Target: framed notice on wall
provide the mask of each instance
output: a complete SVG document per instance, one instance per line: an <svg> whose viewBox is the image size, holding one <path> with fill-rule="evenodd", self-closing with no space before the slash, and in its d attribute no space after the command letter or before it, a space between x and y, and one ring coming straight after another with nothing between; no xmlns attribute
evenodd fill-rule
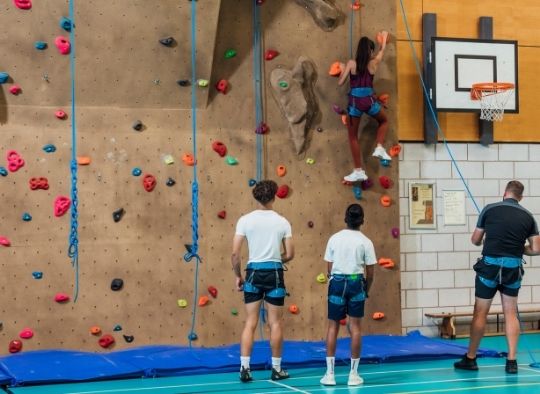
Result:
<svg viewBox="0 0 540 394"><path fill-rule="evenodd" d="M409 183L409 215L410 221L409 225L410 229L436 229L435 193L435 183Z"/></svg>
<svg viewBox="0 0 540 394"><path fill-rule="evenodd" d="M467 224L466 220L465 207L465 190L443 190L443 205L444 207L443 211L444 225L463 225Z"/></svg>

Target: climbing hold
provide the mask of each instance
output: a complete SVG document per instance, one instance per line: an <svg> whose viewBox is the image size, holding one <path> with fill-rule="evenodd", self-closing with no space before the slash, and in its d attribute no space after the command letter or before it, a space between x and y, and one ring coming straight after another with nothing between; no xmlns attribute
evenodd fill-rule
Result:
<svg viewBox="0 0 540 394"><path fill-rule="evenodd" d="M354 185L353 188L353 193L356 199L359 200L362 198L362 188L359 186L358 185Z"/></svg>
<svg viewBox="0 0 540 394"><path fill-rule="evenodd" d="M227 49L224 54L224 56L226 59L230 59L236 56L237 55L237 51L233 49Z"/></svg>
<svg viewBox="0 0 540 394"><path fill-rule="evenodd" d="M383 312L374 312L372 316L373 320L380 320L384 318L385 316Z"/></svg>
<svg viewBox="0 0 540 394"><path fill-rule="evenodd" d="M202 307L203 306L207 305L209 302L209 297L205 295L203 296L201 296L198 301L198 306Z"/></svg>
<svg viewBox="0 0 540 394"><path fill-rule="evenodd" d="M27 222L32 220L32 216L28 213L26 211L22 216L22 220Z"/></svg>
<svg viewBox="0 0 540 394"><path fill-rule="evenodd" d="M348 125L348 116L346 114L342 114L344 115L341 115L341 120L343 125L346 126Z"/></svg>
<svg viewBox="0 0 540 394"><path fill-rule="evenodd" d="M335 77L339 77L341 74L343 69L342 67L342 63L338 61L335 62L331 64L329 71L329 75Z"/></svg>
<svg viewBox="0 0 540 394"><path fill-rule="evenodd" d="M293 304L291 305L290 305L288 309L290 313L294 314L298 314L299 313L299 309L297 305Z"/></svg>
<svg viewBox="0 0 540 394"><path fill-rule="evenodd" d="M54 298L54 300L58 303L63 303L69 301L70 298L69 295L68 295L64 293L57 293Z"/></svg>
<svg viewBox="0 0 540 394"><path fill-rule="evenodd" d="M217 215L219 218L224 219L226 218L226 211L224 210L220 211L219 211Z"/></svg>
<svg viewBox="0 0 540 394"><path fill-rule="evenodd" d="M323 132L323 128L321 127L317 127L316 131L320 133L321 132Z"/></svg>
<svg viewBox="0 0 540 394"><path fill-rule="evenodd" d="M37 41L34 43L34 47L38 50L45 50L47 48L48 44L46 42L42 41Z"/></svg>
<svg viewBox="0 0 540 394"><path fill-rule="evenodd" d="M378 96L378 100L382 105L386 107L388 105L390 96L388 93L383 93Z"/></svg>
<svg viewBox="0 0 540 394"><path fill-rule="evenodd" d="M282 185L280 186L279 186L277 191L276 194L277 197L282 199L287 197L287 196L289 192L289 187L286 185Z"/></svg>
<svg viewBox="0 0 540 394"><path fill-rule="evenodd" d="M43 278L43 273L40 271L35 271L31 273L33 274L32 275L34 279L38 280Z"/></svg>
<svg viewBox="0 0 540 394"><path fill-rule="evenodd" d="M60 54L66 55L70 53L71 47L70 43L68 39L62 36L59 36L55 38L55 44Z"/></svg>
<svg viewBox="0 0 540 394"><path fill-rule="evenodd" d="M395 157L399 155L401 151L401 145L397 144L390 148L389 153L391 157Z"/></svg>
<svg viewBox="0 0 540 394"><path fill-rule="evenodd" d="M48 145L43 146L42 150L46 152L47 153L52 153L56 151L56 149L55 145L51 144L46 144Z"/></svg>
<svg viewBox="0 0 540 394"><path fill-rule="evenodd" d="M381 31L379 31L376 35L376 40L379 45L382 45L384 41L385 42L388 43L389 38L389 34L387 31L383 30Z"/></svg>
<svg viewBox="0 0 540 394"><path fill-rule="evenodd" d="M309 228L313 228L314 226L314 222L312 221L308 221L307 225L308 225Z"/></svg>
<svg viewBox="0 0 540 394"><path fill-rule="evenodd" d="M335 104L333 104L332 107L333 110L336 114L343 115L345 114L345 110L344 110L339 106Z"/></svg>
<svg viewBox="0 0 540 394"><path fill-rule="evenodd" d="M112 216L115 223L116 221L116 223L120 221L124 215L125 214L125 210L122 208L120 208L112 213Z"/></svg>
<svg viewBox="0 0 540 394"><path fill-rule="evenodd" d="M143 178L143 185L144 189L148 192L152 192L157 184L156 179L154 176L150 174L146 174Z"/></svg>
<svg viewBox="0 0 540 394"><path fill-rule="evenodd" d="M133 124L132 123L132 128L136 131L142 131L144 127L143 122L139 120L135 120Z"/></svg>
<svg viewBox="0 0 540 394"><path fill-rule="evenodd" d="M323 273L319 273L321 274L318 274L316 278L317 282L323 284L327 282L327 279L325 274Z"/></svg>
<svg viewBox="0 0 540 394"><path fill-rule="evenodd" d="M32 7L32 3L31 0L14 0L14 3L16 7L20 9L27 10L31 8Z"/></svg>
<svg viewBox="0 0 540 394"><path fill-rule="evenodd" d="M289 85L286 81L281 81L277 84L281 87L279 88L286 89L290 86Z"/></svg>
<svg viewBox="0 0 540 394"><path fill-rule="evenodd" d="M48 190L49 186L47 178L41 177L39 178L31 178L29 182L31 191L32 190L36 190L40 189L44 190Z"/></svg>
<svg viewBox="0 0 540 394"><path fill-rule="evenodd" d="M227 93L229 85L228 81L224 79L222 79L218 81L215 86L217 91L225 95Z"/></svg>
<svg viewBox="0 0 540 394"><path fill-rule="evenodd" d="M269 131L269 127L268 126L265 122L261 122L257 127L255 131L257 135L258 134L265 134Z"/></svg>
<svg viewBox="0 0 540 394"><path fill-rule="evenodd" d="M182 308L183 308L187 307L188 303L187 304L187 300L183 299L178 299L177 302L178 306Z"/></svg>
<svg viewBox="0 0 540 394"><path fill-rule="evenodd" d="M362 5L362 4L357 0L350 4L351 9L355 11L360 10L360 9Z"/></svg>
<svg viewBox="0 0 540 394"><path fill-rule="evenodd" d="M91 158L88 156L77 156L77 164L81 166L88 165L91 163Z"/></svg>
<svg viewBox="0 0 540 394"><path fill-rule="evenodd" d="M19 333L19 337L22 339L29 339L33 337L34 333L32 329L28 328L25 328Z"/></svg>
<svg viewBox="0 0 540 394"><path fill-rule="evenodd" d="M199 79L197 82L198 86L201 87L207 87L209 85L209 81L205 79Z"/></svg>
<svg viewBox="0 0 540 394"><path fill-rule="evenodd" d="M229 165L236 165L238 164L238 160L236 158L229 155L227 155L226 158L226 163Z"/></svg>
<svg viewBox="0 0 540 394"><path fill-rule="evenodd" d="M218 292L217 288L213 286L209 286L208 289L209 294L214 298L217 298Z"/></svg>
<svg viewBox="0 0 540 394"><path fill-rule="evenodd" d="M190 166L194 166L196 163L196 161L193 154L188 153L184 153L182 157L182 161L183 161L185 165Z"/></svg>
<svg viewBox="0 0 540 394"><path fill-rule="evenodd" d="M163 158L164 163L168 165L170 165L174 164L174 157L172 155L168 154L166 154Z"/></svg>
<svg viewBox="0 0 540 394"><path fill-rule="evenodd" d="M14 95L17 95L21 93L22 91L21 87L18 85L14 85L9 88L9 92Z"/></svg>
<svg viewBox="0 0 540 394"><path fill-rule="evenodd" d="M379 177L379 182L381 186L385 189L387 189L391 187L391 181L389 177L383 175Z"/></svg>
<svg viewBox="0 0 540 394"><path fill-rule="evenodd" d="M0 175L5 177L6 176L8 175L8 172L6 168L1 166L0 167Z"/></svg>
<svg viewBox="0 0 540 394"><path fill-rule="evenodd" d="M395 265L393 260L390 258L379 258L378 263L381 267L389 269L394 268Z"/></svg>
<svg viewBox="0 0 540 394"><path fill-rule="evenodd" d="M399 228L395 227L394 226L391 230L391 235L392 233L393 238L399 238L400 232Z"/></svg>
<svg viewBox="0 0 540 394"><path fill-rule="evenodd" d="M11 342L10 340L9 346L8 348L10 353L17 353L21 351L22 349L22 341L18 340L12 340Z"/></svg>
<svg viewBox="0 0 540 394"><path fill-rule="evenodd" d="M182 87L185 87L190 86L190 81L188 80L183 79L181 80L177 80L177 84Z"/></svg>
<svg viewBox="0 0 540 394"><path fill-rule="evenodd" d="M101 334L101 328L98 326L92 326L89 331L93 335L97 335Z"/></svg>
<svg viewBox="0 0 540 394"><path fill-rule="evenodd" d="M214 141L212 144L212 149L219 154L219 156L223 157L225 156L227 152L227 148L225 144L219 141Z"/></svg>
<svg viewBox="0 0 540 394"><path fill-rule="evenodd" d="M278 165L276 169L276 172L279 177L281 177L285 176L287 171L285 166L283 165Z"/></svg>
<svg viewBox="0 0 540 394"><path fill-rule="evenodd" d="M123 280L119 278L114 278L116 279L113 279L110 286L112 291L119 291L123 288L124 282Z"/></svg>
<svg viewBox="0 0 540 394"><path fill-rule="evenodd" d="M72 22L69 18L65 17L62 17L59 22L59 24L60 28L61 28L68 32L71 32L72 28Z"/></svg>
<svg viewBox="0 0 540 394"><path fill-rule="evenodd" d="M371 179L367 179L361 182L361 186L362 190L366 190L373 186L373 181Z"/></svg>
<svg viewBox="0 0 540 394"><path fill-rule="evenodd" d="M306 161L307 164L311 165L315 164L315 159L311 158L307 158Z"/></svg>
<svg viewBox="0 0 540 394"><path fill-rule="evenodd" d="M256 0L256 4L259 6L263 5L264 4L264 0Z"/></svg>
<svg viewBox="0 0 540 394"><path fill-rule="evenodd" d="M231 308L231 314L235 316L239 315L238 314L238 310L235 308Z"/></svg>
<svg viewBox="0 0 540 394"><path fill-rule="evenodd" d="M169 177L166 182L166 186L170 187L174 186L176 182L175 181L173 178Z"/></svg>
<svg viewBox="0 0 540 394"><path fill-rule="evenodd" d="M7 82L9 78L9 74L6 72L0 72L0 84L3 84Z"/></svg>
<svg viewBox="0 0 540 394"><path fill-rule="evenodd" d="M0 245L5 246L3 247L7 247L11 246L11 244L8 238L1 236L0 237Z"/></svg>
<svg viewBox="0 0 540 394"><path fill-rule="evenodd" d="M347 324L347 320L348 319L344 318L340 320L339 323L340 325L345 326Z"/></svg>
<svg viewBox="0 0 540 394"><path fill-rule="evenodd" d="M57 196L54 202L54 213L56 217L58 217L62 216L69 210L71 205L71 201L68 197L64 196Z"/></svg>
<svg viewBox="0 0 540 394"><path fill-rule="evenodd" d="M114 326L113 331L118 332L118 331L122 331L122 326L118 324Z"/></svg>
<svg viewBox="0 0 540 394"><path fill-rule="evenodd" d="M248 183L250 187L252 187L256 185L257 183L258 182L254 179L252 178L250 179L249 179Z"/></svg>
<svg viewBox="0 0 540 394"><path fill-rule="evenodd" d="M60 110L55 111L55 116L59 119L64 120L62 119L66 119L67 115L64 111L60 109Z"/></svg>
<svg viewBox="0 0 540 394"><path fill-rule="evenodd" d="M380 162L383 167L389 167L391 163L391 161L387 159L380 159Z"/></svg>
<svg viewBox="0 0 540 394"><path fill-rule="evenodd" d="M275 50L271 49L269 49L265 51L265 60L269 61L274 59L275 58L279 55L279 52Z"/></svg>
<svg viewBox="0 0 540 394"><path fill-rule="evenodd" d="M103 348L108 348L112 346L115 342L115 339L109 334L107 334L103 336L98 340L99 345Z"/></svg>
<svg viewBox="0 0 540 394"><path fill-rule="evenodd" d="M188 335L188 339L191 341L197 340L198 338L197 334L193 332L192 332Z"/></svg>
<svg viewBox="0 0 540 394"><path fill-rule="evenodd" d="M130 343L134 341L134 336L132 335L123 335L124 340L128 343Z"/></svg>
<svg viewBox="0 0 540 394"><path fill-rule="evenodd" d="M176 42L175 41L173 37L166 37L159 40L159 42L163 45L169 47L174 46L172 45Z"/></svg>
<svg viewBox="0 0 540 394"><path fill-rule="evenodd" d="M383 207L389 207L391 205L392 201L389 195L384 195L380 197L380 202Z"/></svg>
<svg viewBox="0 0 540 394"><path fill-rule="evenodd" d="M8 167L9 171L14 172L15 172L24 166L25 162L23 158L15 151L11 150L7 152L6 158L8 163Z"/></svg>
<svg viewBox="0 0 540 394"><path fill-rule="evenodd" d="M134 167L132 170L132 175L135 176L140 176L142 174L142 170L138 167Z"/></svg>

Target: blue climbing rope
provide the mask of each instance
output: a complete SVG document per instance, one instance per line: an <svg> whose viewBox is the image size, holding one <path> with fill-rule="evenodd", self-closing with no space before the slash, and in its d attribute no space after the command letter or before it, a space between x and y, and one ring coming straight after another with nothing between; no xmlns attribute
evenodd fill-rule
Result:
<svg viewBox="0 0 540 394"><path fill-rule="evenodd" d="M191 65L192 69L191 84L192 139L193 145L193 155L194 159L192 189L192 244L189 251L184 256L185 262L191 262L194 257L195 259L194 292L193 297L192 318L190 332L188 335L189 346L192 347L192 342L198 338L195 332L197 305L199 265L202 262L198 253L198 194L199 188L197 178L197 105L196 88L197 84L196 55L196 19L197 15L196 8L196 1L191 1Z"/></svg>
<svg viewBox="0 0 540 394"><path fill-rule="evenodd" d="M71 259L72 266L75 270L74 303L77 301L79 292L79 256L78 245L79 241L78 232L78 201L77 178L78 173L77 158L77 142L76 107L75 70L75 41L74 6L75 0L69 0L69 16L71 25L70 34L70 41L71 45L70 56L71 92L71 139L72 137L70 170L71 172L71 219L69 241L68 255Z"/></svg>
<svg viewBox="0 0 540 394"><path fill-rule="evenodd" d="M400 0L401 11L409 43L415 64L416 70L419 76L423 90L424 95L431 115L436 125L439 135L442 137L443 143L450 157L454 167L458 173L461 180L464 185L466 190L478 213L481 211L468 186L465 180L450 148L448 144L444 133L438 121L437 116L431 102L426 85L421 72L420 62L413 45L413 42L407 17L404 5L402 0Z"/></svg>
<svg viewBox="0 0 540 394"><path fill-rule="evenodd" d="M261 32L259 6L257 0L253 0L253 30L254 34L253 39L253 65L255 105L255 115L256 129L260 126L263 120L262 87L262 55ZM258 133L256 135L256 180L261 181L263 173L263 168L262 164L263 160L263 135Z"/></svg>
<svg viewBox="0 0 540 394"><path fill-rule="evenodd" d="M349 59L353 59L353 45L354 25L354 10L353 6L355 2L355 0L351 0L350 10L349 37Z"/></svg>

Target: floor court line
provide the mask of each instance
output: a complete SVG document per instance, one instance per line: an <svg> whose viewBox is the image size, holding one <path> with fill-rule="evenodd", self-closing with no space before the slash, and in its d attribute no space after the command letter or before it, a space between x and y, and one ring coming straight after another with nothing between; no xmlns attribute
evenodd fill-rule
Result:
<svg viewBox="0 0 540 394"><path fill-rule="evenodd" d="M411 391L395 393L396 394L423 394L432 393L451 392L466 391L486 389L503 388L515 387L534 386L540 386L540 382L536 383L520 383L512 384L494 385L478 386L472 387L450 388L436 389L432 390L416 391Z"/></svg>
<svg viewBox="0 0 540 394"><path fill-rule="evenodd" d="M310 392L298 389L288 385L284 384L283 383L271 380L267 380L267 382L283 387L284 387L294 392L298 392L306 394L310 394Z"/></svg>

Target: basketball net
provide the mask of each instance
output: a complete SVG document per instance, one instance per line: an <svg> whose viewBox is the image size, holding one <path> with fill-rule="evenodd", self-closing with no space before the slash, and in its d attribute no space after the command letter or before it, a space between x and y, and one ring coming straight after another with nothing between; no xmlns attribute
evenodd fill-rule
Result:
<svg viewBox="0 0 540 394"><path fill-rule="evenodd" d="M480 119L488 121L501 121L503 118L505 106L509 100L514 94L514 85L510 83L480 83L478 84L473 84L471 91L471 98L474 100L480 100L481 111L480 115Z"/></svg>

